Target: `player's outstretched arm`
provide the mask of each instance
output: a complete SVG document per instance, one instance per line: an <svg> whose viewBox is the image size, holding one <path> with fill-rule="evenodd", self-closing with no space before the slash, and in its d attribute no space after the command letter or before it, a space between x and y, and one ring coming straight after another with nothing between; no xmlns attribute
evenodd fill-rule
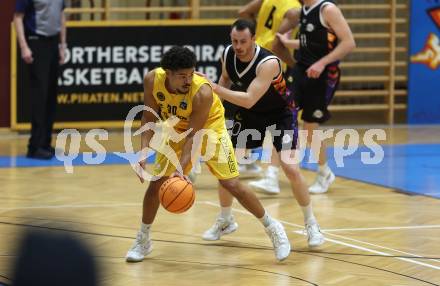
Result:
<svg viewBox="0 0 440 286"><path fill-rule="evenodd" d="M321 73L328 64L341 60L343 58L353 50L356 46L354 38L351 30L347 22L342 13L338 7L334 5L328 5L323 8L322 12L323 18L328 27L338 36L339 42L335 49L327 55L314 64L308 69L307 73L309 77L315 78L319 77Z"/></svg>
<svg viewBox="0 0 440 286"><path fill-rule="evenodd" d="M252 0L252 1L242 7L238 12L240 18L246 18L255 19L262 4L263 0Z"/></svg>
<svg viewBox="0 0 440 286"><path fill-rule="evenodd" d="M292 53L289 50L289 48L296 48L295 45L291 46L284 43L280 37L282 35L286 35L286 40L287 40L287 34L290 34L292 30L296 28L299 22L300 14L301 9L293 8L288 10L285 14L283 19L277 32L277 35L274 40L272 44L272 49L273 53L281 59L285 63L291 68L295 63ZM295 41L289 39L289 41Z"/></svg>
<svg viewBox="0 0 440 286"><path fill-rule="evenodd" d="M151 108L156 112L159 112L159 107L154 98L152 93L154 84L155 72L154 70L146 74L144 78L144 105ZM145 167L145 159L147 156L147 149L149 146L152 137L155 131L148 129L141 133L141 151L139 163L140 166L143 170ZM142 126L149 123L153 123L157 121L157 119L155 115L147 110L144 110L142 115L141 122ZM137 172L138 176L143 184L144 180L140 175L139 177L140 172Z"/></svg>
<svg viewBox="0 0 440 286"><path fill-rule="evenodd" d="M276 35L279 40L286 48L293 49L299 49L300 45L299 40L295 39L291 39L289 33L282 34L278 33Z"/></svg>
<svg viewBox="0 0 440 286"><path fill-rule="evenodd" d="M196 94L193 99L192 110L189 120L189 130L192 130L187 136L182 150L182 154L180 158L180 164L183 171L191 161L191 155L193 144L198 144L201 142L195 142L194 137L197 132L203 128L208 118L211 107L213 103L213 96L212 87L208 84L203 84L200 88Z"/></svg>
<svg viewBox="0 0 440 286"><path fill-rule="evenodd" d="M157 113L159 112L159 107L153 96L153 90L155 74L154 70L147 73L144 78L144 105L152 109ZM153 123L157 121L157 117L151 112L147 110L144 110L142 116L141 122L143 127L147 123ZM141 140L141 148L143 149L149 146L149 143L153 134L153 130L147 130L142 133Z"/></svg>
<svg viewBox="0 0 440 286"><path fill-rule="evenodd" d="M265 93L269 88L271 84L273 79L281 72L280 67L278 60L274 59L270 59L265 62L261 65L257 71L257 76L251 83L248 88L246 92L233 91L229 89L222 87L218 85L214 85L215 89L214 90L221 98L230 102L236 105L241 106L248 109L255 105L258 101Z"/></svg>
<svg viewBox="0 0 440 286"><path fill-rule="evenodd" d="M337 6L333 5L329 5L324 7L322 11L324 20L327 24L331 30L335 32L339 40L337 47L328 55L323 59L327 65L328 64L334 62L343 58L353 50L356 46L354 38L351 30L346 20L341 11Z"/></svg>

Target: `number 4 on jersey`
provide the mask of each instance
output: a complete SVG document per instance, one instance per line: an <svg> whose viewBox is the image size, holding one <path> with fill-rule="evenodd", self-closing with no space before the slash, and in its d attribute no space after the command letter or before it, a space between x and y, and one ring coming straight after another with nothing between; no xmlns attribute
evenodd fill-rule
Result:
<svg viewBox="0 0 440 286"><path fill-rule="evenodd" d="M272 29L273 23L274 12L276 11L276 7L274 6L273 6L265 23L265 27L269 28L267 29Z"/></svg>

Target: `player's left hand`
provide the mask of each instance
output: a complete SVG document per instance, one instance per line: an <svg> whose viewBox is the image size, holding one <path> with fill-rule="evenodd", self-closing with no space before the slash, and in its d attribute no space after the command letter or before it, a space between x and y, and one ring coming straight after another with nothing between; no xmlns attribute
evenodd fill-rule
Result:
<svg viewBox="0 0 440 286"><path fill-rule="evenodd" d="M191 184L192 184L192 183L188 176L185 175L180 173L181 172L176 171L169 176L170 178L177 177L178 177L186 181Z"/></svg>
<svg viewBox="0 0 440 286"><path fill-rule="evenodd" d="M290 30L283 34L281 33L276 33L276 35L283 45L286 46L287 42L291 39L290 38L291 31Z"/></svg>
<svg viewBox="0 0 440 286"><path fill-rule="evenodd" d="M315 63L307 69L306 73L309 78L315 78L315 79L319 78L321 74L324 70L325 69L325 65L320 61L319 61Z"/></svg>

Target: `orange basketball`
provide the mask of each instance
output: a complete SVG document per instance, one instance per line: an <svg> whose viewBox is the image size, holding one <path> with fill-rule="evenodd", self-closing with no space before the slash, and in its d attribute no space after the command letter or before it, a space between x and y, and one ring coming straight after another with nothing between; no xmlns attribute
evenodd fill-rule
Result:
<svg viewBox="0 0 440 286"><path fill-rule="evenodd" d="M165 209L173 213L182 213L186 211L193 205L195 198L195 193L191 184L184 180L178 177L174 177L166 180L161 186L159 190L159 198L162 205Z"/></svg>

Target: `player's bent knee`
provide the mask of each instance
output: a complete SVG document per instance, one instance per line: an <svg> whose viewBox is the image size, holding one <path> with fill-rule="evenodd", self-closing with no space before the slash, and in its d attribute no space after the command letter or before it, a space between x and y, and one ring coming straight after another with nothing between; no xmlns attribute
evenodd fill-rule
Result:
<svg viewBox="0 0 440 286"><path fill-rule="evenodd" d="M291 181L296 181L301 179L301 174L299 168L293 167L294 166L289 166L284 169L286 177Z"/></svg>
<svg viewBox="0 0 440 286"><path fill-rule="evenodd" d="M239 180L235 178L231 179L225 180L221 180L219 181L222 187L228 191L229 193L235 197L240 196L242 190Z"/></svg>
<svg viewBox="0 0 440 286"><path fill-rule="evenodd" d="M233 178L235 179L220 180L219 182L222 187L229 191L236 188L237 187L239 183L238 179L237 179Z"/></svg>

